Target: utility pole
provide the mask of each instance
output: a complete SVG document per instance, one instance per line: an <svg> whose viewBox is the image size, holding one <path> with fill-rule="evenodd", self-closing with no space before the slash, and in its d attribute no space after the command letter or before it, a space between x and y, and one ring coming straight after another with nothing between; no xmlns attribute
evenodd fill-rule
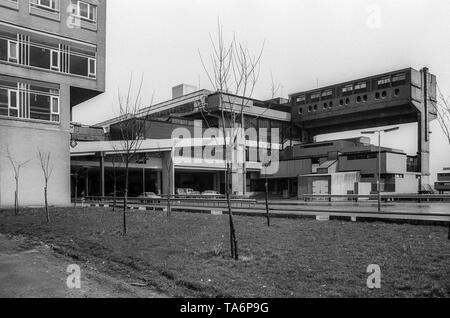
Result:
<svg viewBox="0 0 450 318"><path fill-rule="evenodd" d="M381 134L382 132L386 133L395 131L399 130L399 127L395 127L393 128L385 129L370 131L364 131L360 133L366 135L371 135L378 134L378 144L377 171L377 190L378 200L377 198L378 204L378 212L381 212Z"/></svg>

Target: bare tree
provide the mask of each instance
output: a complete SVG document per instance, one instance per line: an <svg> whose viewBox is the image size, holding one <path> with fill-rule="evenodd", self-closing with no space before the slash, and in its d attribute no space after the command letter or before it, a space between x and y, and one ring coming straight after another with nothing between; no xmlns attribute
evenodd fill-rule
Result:
<svg viewBox="0 0 450 318"><path fill-rule="evenodd" d="M119 91L118 98L120 116L127 119L121 121L114 126L115 132L112 131L114 141L112 141L114 144L113 148L121 156L122 162L125 166L124 202L123 213L123 235L127 236L127 214L128 206L129 184L129 168L130 164L140 149L145 138L146 122L146 113L143 113L143 106L141 96L143 81L143 77L141 78L135 98L132 96L133 76L131 76L127 93L123 96ZM151 108L146 108L147 113Z"/></svg>
<svg viewBox="0 0 450 318"><path fill-rule="evenodd" d="M445 97L444 95L438 87L438 96L437 111L437 115L438 121L450 145L450 101L449 97ZM448 238L450 241L450 222L449 225L449 229Z"/></svg>
<svg viewBox="0 0 450 318"><path fill-rule="evenodd" d="M170 217L171 215L171 192L172 184L171 171L173 168L173 161L171 157L169 160L167 160L165 169L167 170L168 179L167 186L167 217Z"/></svg>
<svg viewBox="0 0 450 318"><path fill-rule="evenodd" d="M269 186L268 181L267 168L273 163L270 161L262 163L264 168L265 168L265 202L266 212L267 226L270 227L271 222L270 217L269 196ZM281 87L280 85L277 86L274 81L273 75L271 72L271 99L269 102L268 108L269 110L272 106L273 101Z"/></svg>
<svg viewBox="0 0 450 318"><path fill-rule="evenodd" d="M235 260L239 260L238 246L232 209L230 188L232 181L233 164L235 164L234 155L239 151L245 151L245 144L242 150L242 143L245 139L244 132L244 111L249 103L259 77L260 68L259 67L264 45L256 56L252 55L246 46L238 42L234 38L227 44L223 34L223 27L218 20L218 30L216 42L210 37L213 51L210 56L211 64L208 68L201 54L199 53L203 67L211 85L219 98L219 105L220 115L218 119L222 130L223 143L226 151L225 160L225 191L229 217L231 255Z"/></svg>
<svg viewBox="0 0 450 318"><path fill-rule="evenodd" d="M21 169L27 165L30 161L31 160L23 161L18 161L14 159L9 150L9 146L7 146L7 157L9 160L13 168L14 175L15 181L15 194L14 207L14 211L15 215L19 215L19 187L20 175Z"/></svg>
<svg viewBox="0 0 450 318"><path fill-rule="evenodd" d="M46 219L47 223L50 223L50 218L48 206L48 183L52 175L54 166L51 163L51 154L50 152L44 153L39 150L38 151L38 155L40 163L44 178L44 199L45 203Z"/></svg>
<svg viewBox="0 0 450 318"><path fill-rule="evenodd" d="M438 96L437 111L437 115L438 121L450 145L450 99L449 97L445 97L439 88Z"/></svg>

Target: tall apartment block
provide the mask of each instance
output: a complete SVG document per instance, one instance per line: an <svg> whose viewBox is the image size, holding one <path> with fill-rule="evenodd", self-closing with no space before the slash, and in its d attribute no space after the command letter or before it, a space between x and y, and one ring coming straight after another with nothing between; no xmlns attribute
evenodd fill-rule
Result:
<svg viewBox="0 0 450 318"><path fill-rule="evenodd" d="M10 206L14 204L15 192L15 175L11 160L17 163L25 163L20 172L19 203L26 206L42 205L44 180L37 152L50 153L53 170L49 185L49 203L58 206L70 204L70 121L73 107L105 91L106 0L0 0L0 207Z"/></svg>

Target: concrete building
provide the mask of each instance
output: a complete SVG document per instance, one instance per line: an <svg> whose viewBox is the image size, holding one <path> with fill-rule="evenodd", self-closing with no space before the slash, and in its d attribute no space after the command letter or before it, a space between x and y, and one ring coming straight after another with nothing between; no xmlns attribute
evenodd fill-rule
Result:
<svg viewBox="0 0 450 318"><path fill-rule="evenodd" d="M218 94L207 90L184 91L181 97L178 88L190 86L182 85L172 91L174 92L173 99L142 110L138 120L146 120L145 141L139 149L140 154L131 165L130 195L138 195L146 190L158 193L175 193L176 188L193 188L198 191L211 190L225 192L224 172L226 171L223 144L220 137L214 140L218 147L214 163L205 164L205 149L210 146L212 136L205 136L213 127L220 131L223 124L220 115L222 111L230 112L232 105L241 104L243 99L226 93L227 101L220 106ZM233 165L232 181L232 193L244 195L250 190L249 177L251 173L261 174L262 165L256 158L260 148L279 148L281 144L291 144L290 106L277 104L273 101L261 101L253 99L246 99L242 118L237 121L246 127L254 125L255 129L276 127L280 129L280 141L276 144L261 140L259 135L248 136L240 141L240 156L247 159ZM84 142L78 136L79 145L72 149L72 162L73 172L82 171L79 192L95 195L109 194L112 190L111 179L113 172L113 160L117 168L120 145L113 145L121 140L121 136L116 127L125 120L130 120L126 115L96 125L98 131L109 131L106 141ZM186 140L193 140L196 145L185 147L178 145L174 140L174 132L178 129ZM170 171L164 169L170 159L174 164ZM168 191L169 178L171 187ZM123 181L121 175L119 182Z"/></svg>
<svg viewBox="0 0 450 318"><path fill-rule="evenodd" d="M387 193L416 193L429 190L429 122L435 118L436 90L436 78L425 69L420 72L412 69L404 69L310 91L292 94L289 101L281 98L264 101L225 94L225 101L221 101L221 94L205 90L198 90L188 85L181 85L173 88L173 99L142 110L135 120L146 120L145 140L132 166L130 194L135 195L148 191L159 193L175 193L176 188L192 188L197 191L214 190L224 193L224 173L226 166L223 144L217 144L219 160L205 164L205 151L212 140L207 129L228 127L230 122L222 120L221 113L234 114L238 127L245 127L245 134L238 138L235 152L244 159L232 165L232 193L243 195L258 195L265 191L265 178L269 179L269 191L274 195L293 197L311 194L368 194L377 192L378 158L378 146L372 145L367 137L316 143L313 137L326 133L413 122L418 122L419 135L417 155L409 156L402 150L381 147L381 191ZM117 166L118 157L116 143L120 141L122 134L115 132L120 123L131 120L129 116L121 116L96 125L99 132L109 132L103 141L97 138L97 142L82 142L72 150L72 168L83 171L81 186L78 190L91 195L103 195L111 193L111 170L113 161ZM278 153L276 171L266 171L267 158L263 153ZM174 140L181 137L194 143L188 147L182 147ZM269 138L247 132L253 128L256 132L266 128ZM175 163L170 171L166 171L168 159ZM174 135L174 131L182 131L181 135ZM278 136L273 136L273 131L278 131ZM241 114L240 105L245 105Z"/></svg>
<svg viewBox="0 0 450 318"><path fill-rule="evenodd" d="M444 168L444 170L442 173L438 173L438 180L435 184L435 190L442 194L448 192L450 192L450 168Z"/></svg>
<svg viewBox="0 0 450 318"><path fill-rule="evenodd" d="M272 194L283 195L282 191L287 189L290 196L298 195L321 194L326 195L367 194L376 193L377 189L378 159L378 147L370 144L370 139L365 137L339 140L297 145L284 153L281 159L279 172L268 176L269 180L269 189ZM420 175L417 157L409 156L401 150L381 147L381 191L387 193L418 193ZM265 188L263 181L255 179L255 190L261 191Z"/></svg>
<svg viewBox="0 0 450 318"><path fill-rule="evenodd" d="M38 151L51 153L51 163L54 167L49 186L49 204L54 205L70 205L70 159L71 113L73 107L105 91L106 0L0 0L0 207L10 206L14 204L14 175L12 166L7 156L8 150L14 160L20 162L28 162L21 172L19 199L21 205L43 205L43 178L37 155Z"/></svg>
<svg viewBox="0 0 450 318"><path fill-rule="evenodd" d="M418 161L420 169L420 191L430 191L430 134L429 123L436 118L436 77L425 68L420 71L409 68L342 83L310 91L295 93L290 96L292 107L292 119L294 124L302 129L302 142L312 143L315 136L322 134L408 123L418 123Z"/></svg>

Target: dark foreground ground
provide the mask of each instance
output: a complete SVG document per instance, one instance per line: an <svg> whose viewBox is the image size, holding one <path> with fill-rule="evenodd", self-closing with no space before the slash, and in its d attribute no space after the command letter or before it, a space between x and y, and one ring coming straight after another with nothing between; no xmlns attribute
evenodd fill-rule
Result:
<svg viewBox="0 0 450 318"><path fill-rule="evenodd" d="M23 210L19 216L14 216L11 211L0 211L0 233L11 235L23 235L32 241L46 244L59 254L69 258L83 270L90 268L123 282L134 282L145 292L157 291L164 295L187 297L417 297L450 297L450 243L447 239L448 228L442 227L387 224L379 223L321 222L309 220L296 220L274 219L272 227L268 228L263 218L235 217L241 258L238 262L229 258L228 217L222 216L176 213L169 218L162 213L144 212L128 212L129 235L125 238L121 235L122 215L105 209L51 209L52 224L46 225L43 210ZM369 275L365 272L369 264L379 264L382 272L382 288L378 290L368 290L366 282Z"/></svg>

